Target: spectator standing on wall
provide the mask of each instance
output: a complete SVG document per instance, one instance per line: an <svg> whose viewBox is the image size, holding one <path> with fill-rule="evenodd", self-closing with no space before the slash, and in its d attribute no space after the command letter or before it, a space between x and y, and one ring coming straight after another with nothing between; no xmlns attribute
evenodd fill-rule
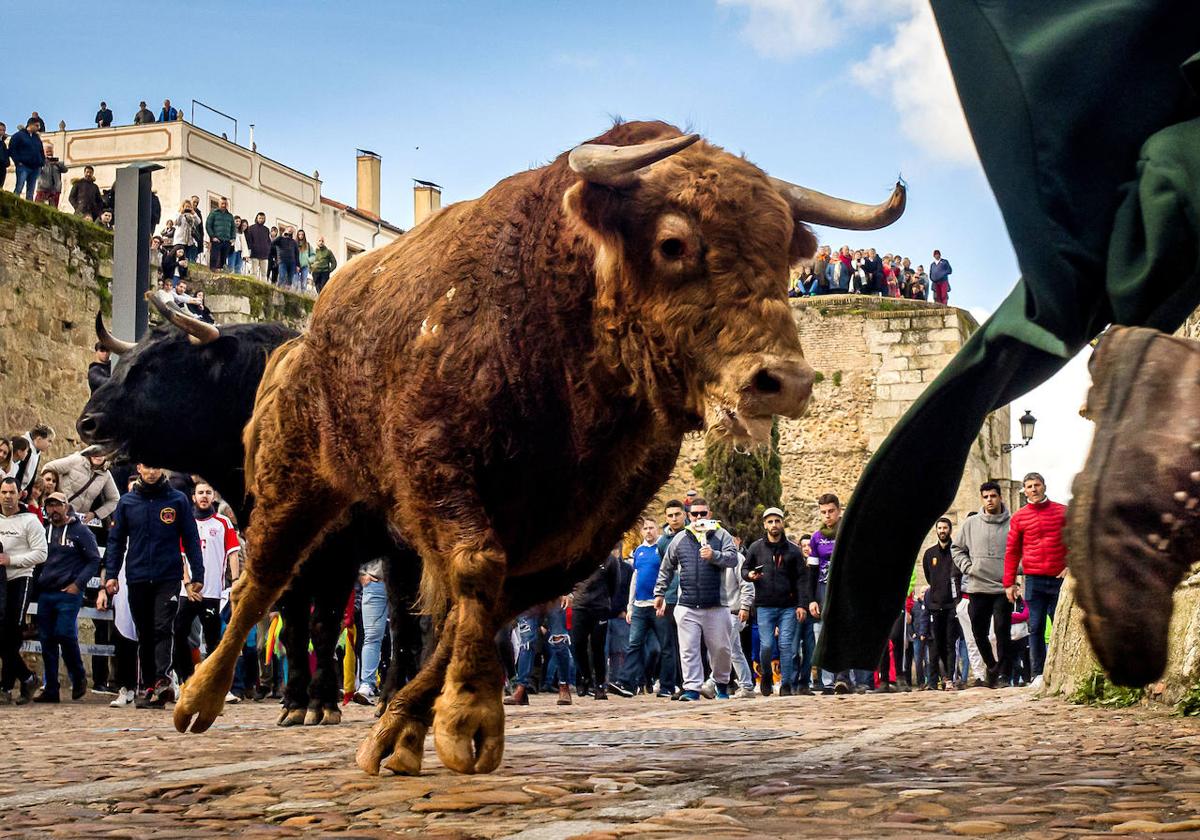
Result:
<svg viewBox="0 0 1200 840"><path fill-rule="evenodd" d="M327 246L323 237L319 237L314 255L310 263L313 275L313 282L318 294L322 291L328 281L330 275L337 266L337 260L333 253Z"/></svg>
<svg viewBox="0 0 1200 840"><path fill-rule="evenodd" d="M929 276L933 289L935 301L944 305L948 305L948 296L950 289L949 277L952 273L950 262L942 257L940 250L934 250L932 256L933 258L929 270Z"/></svg>
<svg viewBox="0 0 1200 840"><path fill-rule="evenodd" d="M139 103L139 109L132 121L136 125L150 124L155 122L155 118L152 112L148 109L145 100Z"/></svg>
<svg viewBox="0 0 1200 840"><path fill-rule="evenodd" d="M247 224L245 220L235 214L234 219L235 232L226 262L226 267L231 273L241 274L243 270L243 256L246 252L246 245L244 235Z"/></svg>
<svg viewBox="0 0 1200 840"><path fill-rule="evenodd" d="M299 258L299 251L292 228L288 228L272 242L278 264L278 285L283 288L293 288L298 270Z"/></svg>
<svg viewBox="0 0 1200 840"><path fill-rule="evenodd" d="M95 123L97 128L111 127L113 120L113 112L108 107L105 101L101 101L100 105L95 117Z"/></svg>
<svg viewBox="0 0 1200 840"><path fill-rule="evenodd" d="M227 259L236 235L236 229L234 217L228 210L228 200L222 196L219 201L219 207L209 213L205 225L209 238L209 268L214 271L224 271Z"/></svg>
<svg viewBox="0 0 1200 840"><path fill-rule="evenodd" d="M8 149L8 136L6 130L6 124L0 121L0 189L3 189L7 174L7 170L11 161Z"/></svg>
<svg viewBox="0 0 1200 840"><path fill-rule="evenodd" d="M87 374L89 390L92 394L111 377L111 352L98 341L94 345L94 359L89 365Z"/></svg>
<svg viewBox="0 0 1200 840"><path fill-rule="evenodd" d="M172 106L169 99L165 99L157 122L172 122L177 120L179 116L177 109Z"/></svg>
<svg viewBox="0 0 1200 840"><path fill-rule="evenodd" d="M60 202L62 187L62 176L67 170L67 166L55 156L53 144L47 142L43 144L44 161L37 179L35 201L56 208Z"/></svg>
<svg viewBox="0 0 1200 840"><path fill-rule="evenodd" d="M75 181L69 193L68 200L74 210L75 214L94 221L99 217L103 209L103 203L100 191L95 181L94 168L89 165L84 167L83 177Z"/></svg>
<svg viewBox="0 0 1200 840"><path fill-rule="evenodd" d="M298 251L298 269L297 284L300 291L307 291L310 272L310 265L314 252L304 230L300 229L296 234L296 243Z"/></svg>
<svg viewBox="0 0 1200 840"><path fill-rule="evenodd" d="M272 249L272 240L268 229L265 224L265 214L260 212L256 214L254 223L247 226L244 232L251 274L258 279L263 281L267 280L268 262Z"/></svg>
<svg viewBox="0 0 1200 840"><path fill-rule="evenodd" d="M37 181L45 158L41 139L35 126L31 127L27 124L19 129L9 142L8 152L16 170L14 193L20 195L23 191L27 200L33 200Z"/></svg>
<svg viewBox="0 0 1200 840"><path fill-rule="evenodd" d="M181 206L179 214L175 221L173 245L183 247L187 258L189 262L194 260L197 249L194 243L200 226L190 200L185 200Z"/></svg>
<svg viewBox="0 0 1200 840"><path fill-rule="evenodd" d="M43 120L40 116L37 111L33 111L30 118L27 121L27 126L31 132L35 130L41 134L46 131L45 124Z"/></svg>

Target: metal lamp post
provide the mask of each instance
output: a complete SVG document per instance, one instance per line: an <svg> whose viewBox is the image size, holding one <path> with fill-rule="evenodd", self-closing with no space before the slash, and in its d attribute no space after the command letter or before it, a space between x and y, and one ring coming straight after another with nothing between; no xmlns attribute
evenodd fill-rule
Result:
<svg viewBox="0 0 1200 840"><path fill-rule="evenodd" d="M1035 426L1037 421L1030 411L1026 410L1025 414L1018 420L1023 441L1022 443L1006 443L1002 444L1002 453L1008 453L1016 449L1028 446L1034 437Z"/></svg>

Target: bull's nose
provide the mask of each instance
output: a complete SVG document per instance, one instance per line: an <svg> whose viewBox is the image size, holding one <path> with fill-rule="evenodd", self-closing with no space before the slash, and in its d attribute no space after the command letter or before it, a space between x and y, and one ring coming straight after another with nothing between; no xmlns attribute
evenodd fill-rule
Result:
<svg viewBox="0 0 1200 840"><path fill-rule="evenodd" d="M85 441L90 439L99 429L99 420L97 416L93 414L84 414L78 420L76 426L80 435Z"/></svg>
<svg viewBox="0 0 1200 840"><path fill-rule="evenodd" d="M758 414L775 414L796 418L803 414L811 395L814 378L814 370L802 359L792 360L777 360L758 368L751 376L743 391L744 407Z"/></svg>

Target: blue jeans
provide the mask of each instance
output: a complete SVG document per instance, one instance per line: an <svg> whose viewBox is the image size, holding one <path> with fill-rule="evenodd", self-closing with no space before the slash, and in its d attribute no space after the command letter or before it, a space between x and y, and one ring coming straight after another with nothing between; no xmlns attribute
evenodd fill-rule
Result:
<svg viewBox="0 0 1200 840"><path fill-rule="evenodd" d="M781 674L780 685L792 686L794 673L793 656L793 644L796 631L795 607L768 607L758 606L757 611L757 620L759 629L760 665L764 689L771 684L773 651L776 643L775 630L779 631L778 643Z"/></svg>
<svg viewBox="0 0 1200 840"><path fill-rule="evenodd" d="M303 291L307 286L307 282L311 272L307 266L300 266L297 271L297 281L299 289Z"/></svg>
<svg viewBox="0 0 1200 840"><path fill-rule="evenodd" d="M362 592L362 611L364 642L363 640L360 684L364 684L374 689L376 686L381 655L381 647L387 625L388 613L388 604L385 584L379 580L364 584Z"/></svg>
<svg viewBox="0 0 1200 840"><path fill-rule="evenodd" d="M798 664L793 685L797 687L810 687L813 661L816 644L815 626L820 623L809 617L803 621L796 623L796 630L793 643L793 662Z"/></svg>
<svg viewBox="0 0 1200 840"><path fill-rule="evenodd" d="M19 164L15 164L16 174L14 190L14 194L20 195L24 189L26 199L32 201L34 196L36 184L40 169Z"/></svg>
<svg viewBox="0 0 1200 840"><path fill-rule="evenodd" d="M517 619L516 626L518 637L518 645L516 659L516 673L513 684L529 687L533 664L536 653L536 644L538 633L540 610L534 609L521 614Z"/></svg>
<svg viewBox="0 0 1200 840"><path fill-rule="evenodd" d="M77 628L78 615L83 603L83 595L58 592L41 592L38 601L37 623L44 667L44 684L46 693L57 696L59 692L59 647L73 686L86 684L86 675L79 648Z"/></svg>
<svg viewBox="0 0 1200 840"><path fill-rule="evenodd" d="M231 272L240 274L242 272L243 260L242 253L237 251L231 251L228 256L226 263L226 266Z"/></svg>
<svg viewBox="0 0 1200 840"><path fill-rule="evenodd" d="M970 670L969 653L966 641L964 637L960 635L957 640L956 646L957 666L957 677L963 684L970 684Z"/></svg>
<svg viewBox="0 0 1200 840"><path fill-rule="evenodd" d="M613 680L617 679L623 672L629 644L631 627L624 617L614 617L609 621L606 642L608 662L608 673Z"/></svg>
<svg viewBox="0 0 1200 840"><path fill-rule="evenodd" d="M553 686L569 684L573 681L571 654L572 641L566 626L566 613L564 609L556 607L546 613L549 651L546 682Z"/></svg>
<svg viewBox="0 0 1200 840"><path fill-rule="evenodd" d="M287 264L280 262L278 265L278 273L277 286L288 288L292 287L297 270L296 266Z"/></svg>
<svg viewBox="0 0 1200 840"><path fill-rule="evenodd" d="M1029 630L1031 673L1031 679L1040 676L1043 671L1046 655L1045 628L1047 615L1053 620L1063 580L1055 576L1025 575L1025 600L1029 610Z"/></svg>
<svg viewBox="0 0 1200 840"><path fill-rule="evenodd" d="M253 625L250 629L244 644L235 672L231 688L231 692L239 696L246 696L257 683L259 672L257 650L257 625ZM222 628L222 636L231 616L231 604L227 601L221 612Z"/></svg>
<svg viewBox="0 0 1200 840"><path fill-rule="evenodd" d="M926 649L928 645L928 641L917 637L912 640L912 656L914 665L912 678L915 686L920 686L927 683L931 678L932 671L927 668L926 657Z"/></svg>
<svg viewBox="0 0 1200 840"><path fill-rule="evenodd" d="M645 684L648 677L652 680L654 675L648 673L651 662L657 659L664 672L667 666L662 656L663 645L669 645L669 634L665 624L665 619L658 619L652 606L635 606L631 615L628 646L623 669L615 676L623 686L631 690ZM672 659L671 665L672 671L674 664Z"/></svg>

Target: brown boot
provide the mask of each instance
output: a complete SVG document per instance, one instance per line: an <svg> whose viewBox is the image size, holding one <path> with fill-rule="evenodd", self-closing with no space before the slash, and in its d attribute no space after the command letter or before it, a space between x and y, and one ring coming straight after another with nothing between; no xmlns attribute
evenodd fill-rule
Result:
<svg viewBox="0 0 1200 840"><path fill-rule="evenodd" d="M559 694L557 704L561 706L572 705L572 698L569 685L562 683L559 686Z"/></svg>
<svg viewBox="0 0 1200 840"><path fill-rule="evenodd" d="M513 706L526 706L530 704L525 686L519 684L514 689L512 695L504 698L503 704Z"/></svg>
<svg viewBox="0 0 1200 840"><path fill-rule="evenodd" d="M1094 379L1084 414L1097 425L1085 467L1075 478L1066 534L1076 599L1084 613L1084 626L1099 661L1117 684L1143 686L1159 678L1165 669L1173 594L1200 548L1200 398L1200 344L1143 328L1113 327L1102 338L1089 365Z"/></svg>

